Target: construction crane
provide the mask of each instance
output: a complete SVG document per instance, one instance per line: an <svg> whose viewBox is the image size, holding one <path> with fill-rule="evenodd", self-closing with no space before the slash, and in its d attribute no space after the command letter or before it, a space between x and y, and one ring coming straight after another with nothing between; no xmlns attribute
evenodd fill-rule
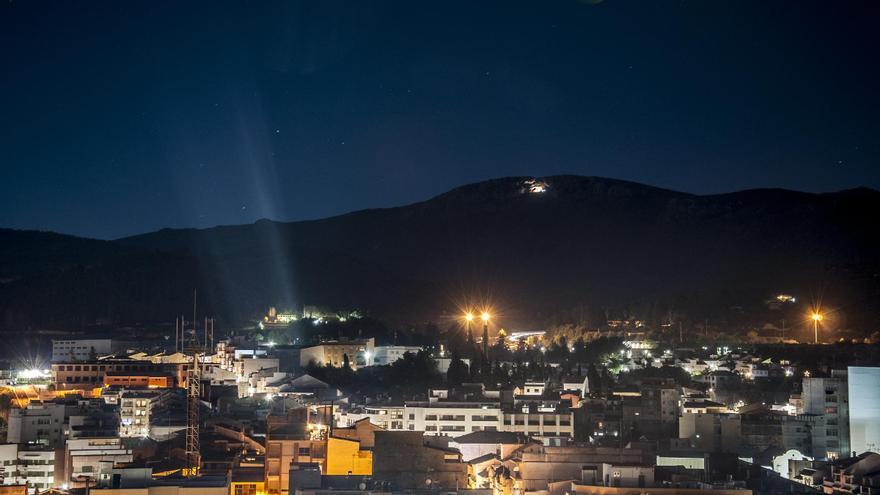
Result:
<svg viewBox="0 0 880 495"><path fill-rule="evenodd" d="M199 432L200 426L199 411L200 405L202 368L203 358L210 352L213 344L214 320L206 317L203 328L203 336L200 340L197 325L197 294L194 289L193 310L193 317L188 328L187 322L183 316L176 320L176 336L175 349L192 358L191 363L187 370L186 380L187 400L187 418L185 446L186 465L182 473L188 477L195 477L200 475L201 456L200 451L200 437Z"/></svg>

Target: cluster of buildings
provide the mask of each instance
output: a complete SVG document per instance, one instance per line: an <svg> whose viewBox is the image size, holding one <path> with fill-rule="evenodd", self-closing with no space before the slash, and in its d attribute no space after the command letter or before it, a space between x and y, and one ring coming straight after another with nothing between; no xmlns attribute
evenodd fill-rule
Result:
<svg viewBox="0 0 880 495"><path fill-rule="evenodd" d="M95 492L105 495L274 495L428 491L502 495L627 494L880 493L880 368L861 366L804 373L790 363L720 352L698 357L679 352L659 352L649 343L630 343L614 359L618 374L593 384L583 367L545 379L492 387L479 382L432 388L413 400L390 401L386 396L349 395L307 373L311 365L360 368L390 364L422 349L410 346L378 346L369 338L295 347L259 345L226 339L195 359L192 353L124 347L99 339L55 341L51 368L40 383L7 384L16 396L8 413L0 455L0 490L23 490L31 494ZM784 400L746 401L740 392L741 383L793 378L797 372L801 386ZM676 366L693 376L689 387L662 373L639 372ZM200 461L195 469L188 462L194 434ZM449 358L436 356L439 372L449 369ZM194 377L198 377L196 402L190 398Z"/></svg>

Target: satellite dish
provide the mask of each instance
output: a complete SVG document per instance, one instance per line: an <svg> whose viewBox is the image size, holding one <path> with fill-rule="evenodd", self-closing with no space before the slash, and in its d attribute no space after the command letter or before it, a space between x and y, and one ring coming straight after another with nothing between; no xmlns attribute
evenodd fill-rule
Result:
<svg viewBox="0 0 880 495"><path fill-rule="evenodd" d="M425 483L430 486L432 482L433 481L429 478L427 479L426 479Z"/></svg>
<svg viewBox="0 0 880 495"><path fill-rule="evenodd" d="M366 490L366 484L363 482L362 482L358 485L360 490Z"/></svg>

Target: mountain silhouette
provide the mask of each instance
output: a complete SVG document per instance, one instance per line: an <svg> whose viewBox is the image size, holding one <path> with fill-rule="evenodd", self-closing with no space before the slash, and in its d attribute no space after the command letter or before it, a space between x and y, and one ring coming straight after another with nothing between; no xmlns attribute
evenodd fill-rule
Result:
<svg viewBox="0 0 880 495"><path fill-rule="evenodd" d="M270 305L291 309L313 304L335 308L358 308L393 323L421 323L454 318L467 304L490 304L510 328L540 325L575 307L587 307L596 315L624 314L657 323L672 311L694 319L723 317L732 321L781 291L836 305L852 325L876 325L880 244L872 218L880 208L880 192L864 188L816 194L770 188L715 195L692 195L624 181L596 177L558 176L542 178L512 177L466 185L419 203L393 208L364 210L320 220L293 222L259 221L253 224L202 229L167 229L107 242L41 232L0 230L0 324L5 331L29 328L78 328L100 322L165 322L189 308L195 287L204 310L233 325L257 317Z"/></svg>

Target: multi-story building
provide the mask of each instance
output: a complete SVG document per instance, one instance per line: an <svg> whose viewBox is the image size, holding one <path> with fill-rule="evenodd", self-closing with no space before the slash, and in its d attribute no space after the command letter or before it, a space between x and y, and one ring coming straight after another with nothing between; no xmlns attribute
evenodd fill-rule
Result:
<svg viewBox="0 0 880 495"><path fill-rule="evenodd" d="M582 401L579 406L573 410L575 423L575 438L579 441L586 441L590 439L598 439L606 437L613 437L619 435L621 431L622 407L622 398L588 398Z"/></svg>
<svg viewBox="0 0 880 495"><path fill-rule="evenodd" d="M735 453L741 450L741 416L733 413L683 413L679 419L679 438L690 440L690 444L698 450L704 452L722 452Z"/></svg>
<svg viewBox="0 0 880 495"><path fill-rule="evenodd" d="M880 452L880 385L880 367L849 367L847 372L849 405L850 438L851 450L857 454L865 452Z"/></svg>
<svg viewBox="0 0 880 495"><path fill-rule="evenodd" d="M61 404L32 402L25 408L21 409L15 408L10 410L8 421L7 441L11 443L24 444L36 444L43 445L49 448L58 448L63 444L64 434L65 406Z"/></svg>
<svg viewBox="0 0 880 495"><path fill-rule="evenodd" d="M846 370L832 370L831 375L826 377L810 376L804 376L802 383L801 403L803 409L800 413L824 416L825 422L827 451L822 455L816 457L822 459L834 459L851 456L850 443L849 396Z"/></svg>
<svg viewBox="0 0 880 495"><path fill-rule="evenodd" d="M147 437L150 433L150 420L153 404L158 395L156 392L140 391L123 391L119 397L119 433L120 437Z"/></svg>
<svg viewBox="0 0 880 495"><path fill-rule="evenodd" d="M865 452L854 457L835 461L831 467L831 479L826 479L823 483L822 489L824 494L854 494L873 495L880 494L880 453Z"/></svg>
<svg viewBox="0 0 880 495"><path fill-rule="evenodd" d="M567 406L558 404L553 406L544 408L535 404L531 404L502 412L502 423L499 427L500 431L524 434L533 437L557 436L574 437L574 422L573 411Z"/></svg>
<svg viewBox="0 0 880 495"><path fill-rule="evenodd" d="M750 449L750 453L763 451L771 447L776 447L787 451L792 449L812 457L822 458L827 454L829 438L825 416L804 414L800 415L791 415L777 411L770 411L765 410L741 415L741 430L743 447Z"/></svg>
<svg viewBox="0 0 880 495"><path fill-rule="evenodd" d="M310 422L310 414L307 408L287 410L286 416L267 416L265 472L265 487L267 495L285 495L289 493L291 469L299 465L322 464L326 461L325 445L328 430L327 425Z"/></svg>
<svg viewBox="0 0 880 495"><path fill-rule="evenodd" d="M97 479L102 463L108 463L112 466L118 463L133 462L132 450L123 446L120 437L106 437L104 438L85 438L71 439L66 442L64 473L59 479L70 486L76 486L84 483L84 479L89 479L93 487Z"/></svg>
<svg viewBox="0 0 880 495"><path fill-rule="evenodd" d="M113 343L112 339L106 338L82 338L78 339L53 339L52 344L52 362L69 362L93 360L102 355L112 354L113 348Z"/></svg>
<svg viewBox="0 0 880 495"><path fill-rule="evenodd" d="M374 405L370 406L366 406L355 411L350 411L342 413L338 412L334 414L337 427L351 427L357 422L363 419L368 419L371 423L380 427L385 430L394 431L401 431L407 429L405 422L405 405Z"/></svg>
<svg viewBox="0 0 880 495"><path fill-rule="evenodd" d="M22 445L14 443L0 445L0 465L3 475L0 484L5 485L16 485L27 484L29 493L35 493L47 490L55 486L55 450L35 445Z"/></svg>
<svg viewBox="0 0 880 495"><path fill-rule="evenodd" d="M441 400L436 397L428 401L420 401L406 402L404 409L405 424L408 430L415 431L422 431L429 435L440 435L454 437L475 431L498 431L501 427L501 410L499 402L489 401L467 401Z"/></svg>
<svg viewBox="0 0 880 495"><path fill-rule="evenodd" d="M104 379L103 386L108 387L141 388L172 388L176 386L176 379L173 375L160 371L143 371L141 372L106 372Z"/></svg>
<svg viewBox="0 0 880 495"><path fill-rule="evenodd" d="M172 377L173 385L185 387L185 380L189 364L183 363L154 363L150 361L125 359L117 360L109 360L69 363L52 363L51 368L54 379L54 383L57 390L70 390L99 388L108 385L105 380L109 374L112 378L113 384L129 386L134 382L139 382L138 386L151 386L150 377L155 377L154 385L167 384L168 376Z"/></svg>
<svg viewBox="0 0 880 495"><path fill-rule="evenodd" d="M300 366L305 367L311 363L326 366L341 367L347 356L350 367L354 369L368 365L374 354L375 342L373 338L353 340L327 341L315 346L307 347L300 350Z"/></svg>
<svg viewBox="0 0 880 495"><path fill-rule="evenodd" d="M628 390L621 395L622 403L622 422L625 429L636 428L641 433L656 436L671 436L675 434L676 423L679 415L680 390L672 381L658 380L644 380L636 390Z"/></svg>

